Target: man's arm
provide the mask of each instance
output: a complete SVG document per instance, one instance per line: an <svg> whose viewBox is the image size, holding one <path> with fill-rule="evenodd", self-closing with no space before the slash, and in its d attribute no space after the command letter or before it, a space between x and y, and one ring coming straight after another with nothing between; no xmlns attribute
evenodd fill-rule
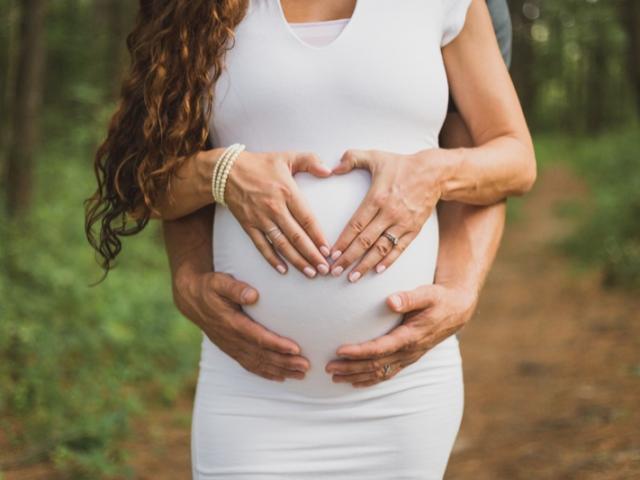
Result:
<svg viewBox="0 0 640 480"><path fill-rule="evenodd" d="M496 255L502 237L506 216L506 200L487 206L476 206L453 201L441 201L438 205L438 213L440 236L440 243L435 280L435 284L456 284L475 291L477 296L482 287ZM441 136L441 143L448 145L472 145L472 140L460 116L456 112L448 115Z"/></svg>
<svg viewBox="0 0 640 480"><path fill-rule="evenodd" d="M301 350L298 344L292 340L278 335L252 320L242 312L241 306L255 303L258 299L258 292L247 284L226 274L213 271L212 248L213 206L208 206L177 220L163 222L164 239L171 271L174 301L178 309L204 332L213 343L249 371L268 379L282 381L286 378L304 379L304 373L309 367L309 361L299 354Z"/></svg>

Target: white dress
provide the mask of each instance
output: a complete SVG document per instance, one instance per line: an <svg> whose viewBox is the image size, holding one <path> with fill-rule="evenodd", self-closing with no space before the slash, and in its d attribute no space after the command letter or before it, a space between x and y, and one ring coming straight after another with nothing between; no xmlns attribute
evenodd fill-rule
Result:
<svg viewBox="0 0 640 480"><path fill-rule="evenodd" d="M269 381L246 370L204 336L192 426L192 454L194 480L224 479L368 479L441 479L461 421L463 402L461 361L456 336L451 336L390 379L358 390L348 383L334 383L324 367L341 344L366 341L388 332L402 320L383 303L389 294L433 282L438 249L438 225L435 211L400 258L382 274L369 273L353 285L345 276L308 278L292 267L283 277L265 261L228 209L217 206L214 221L214 268L251 284L261 292L258 303L244 310L251 318L277 333L295 339L312 365L304 380ZM237 28L235 40L226 57L226 68L216 85L211 131L214 146L244 143L249 151L314 151L332 168L347 148L374 149L406 154L435 147L447 110L448 85L440 49L461 31L470 0L358 0L353 15L330 43L305 41L295 33L300 30L287 22L279 0L250 0L248 13ZM334 241L368 190L370 175L359 169L346 175L320 179L300 173L295 178L330 242Z"/></svg>

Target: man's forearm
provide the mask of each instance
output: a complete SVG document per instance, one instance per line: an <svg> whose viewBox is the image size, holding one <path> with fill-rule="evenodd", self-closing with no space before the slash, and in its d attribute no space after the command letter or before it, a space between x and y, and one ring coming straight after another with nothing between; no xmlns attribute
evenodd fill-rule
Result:
<svg viewBox="0 0 640 480"><path fill-rule="evenodd" d="M209 205L188 215L172 221L163 221L163 229L166 249L174 283L174 287L183 279L189 278L193 274L212 272L212 234L214 206Z"/></svg>
<svg viewBox="0 0 640 480"><path fill-rule="evenodd" d="M435 279L435 283L456 283L479 292L495 258L503 232L506 214L506 202L502 201L488 206L469 205L453 201L441 201L438 205L438 213L440 232L440 245ZM456 114L448 115L441 137L441 145L446 148L470 146L474 143L460 116Z"/></svg>
<svg viewBox="0 0 640 480"><path fill-rule="evenodd" d="M439 202L438 211L440 234L440 244L435 279L436 284L452 284L461 285L479 294L496 255L501 239L505 221L506 202L502 201L493 205L484 207L463 204L456 202Z"/></svg>

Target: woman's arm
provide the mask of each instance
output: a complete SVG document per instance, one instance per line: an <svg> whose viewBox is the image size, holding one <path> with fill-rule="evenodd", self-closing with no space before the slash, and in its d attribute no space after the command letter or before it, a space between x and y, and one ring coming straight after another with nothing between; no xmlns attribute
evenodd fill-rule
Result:
<svg viewBox="0 0 640 480"><path fill-rule="evenodd" d="M509 196L523 194L531 188L536 178L536 164L532 141L515 90L499 49L485 0L472 0L464 27L459 35L442 49L443 57L453 97L472 138L474 148L433 148L405 155L373 150L347 150L334 173L343 174L355 168L369 169L373 175L371 188L331 249L333 260L332 273L338 275L357 260L361 259L349 274L350 281L356 281L373 267L380 274L396 260L417 235L439 200L452 200L474 205L491 205ZM386 231L399 240L394 246L387 237L381 236Z"/></svg>
<svg viewBox="0 0 640 480"><path fill-rule="evenodd" d="M180 167L170 179L169 188L161 193L156 203L156 210L151 212L151 218L166 220L174 220L194 212L205 206L214 203L211 188L211 179L214 166L224 151L224 147L210 150L201 151L194 156L187 158Z"/></svg>

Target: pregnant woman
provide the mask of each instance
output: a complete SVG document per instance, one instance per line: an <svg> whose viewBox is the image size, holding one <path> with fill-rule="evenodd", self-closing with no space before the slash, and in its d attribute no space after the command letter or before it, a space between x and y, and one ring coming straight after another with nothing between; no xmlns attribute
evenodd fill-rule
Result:
<svg viewBox="0 0 640 480"><path fill-rule="evenodd" d="M108 269L121 248L119 237L140 231L152 217L175 220L216 202L213 226L213 267L253 286L260 294L240 312L274 333L262 358L240 364L242 344L226 352L204 336L193 422L193 474L195 479L437 479L442 477L461 419L463 400L461 365L456 336L450 336L413 363L389 372L393 358L384 367L385 380L360 389L348 382L334 382L324 366L339 357L339 346L372 340L398 327L403 317L385 302L393 293L433 282L439 250L437 203L441 199L486 206L528 188L536 175L531 139L495 39L486 5L481 0L331 1L252 0L248 1L143 0L137 24L128 41L134 63L122 92L122 102L95 162L100 189L89 203L88 227L100 223L100 236L93 240ZM439 149L438 136L446 114L450 90L477 148ZM313 39L302 32L319 22L332 29ZM259 376L250 365L269 365ZM206 151L207 136L214 147Z"/></svg>

